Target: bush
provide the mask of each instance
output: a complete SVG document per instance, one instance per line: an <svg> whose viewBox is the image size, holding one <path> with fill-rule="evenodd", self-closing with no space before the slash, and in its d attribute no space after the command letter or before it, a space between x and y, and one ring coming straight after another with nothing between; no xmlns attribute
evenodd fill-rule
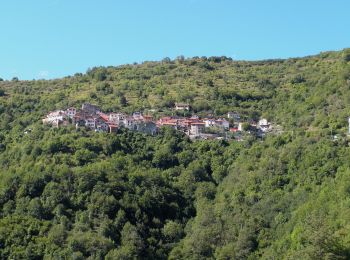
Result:
<svg viewBox="0 0 350 260"><path fill-rule="evenodd" d="M96 87L96 91L100 92L106 95L109 94L113 93L113 88L110 86L111 85L105 82L100 82L98 83L97 83Z"/></svg>
<svg viewBox="0 0 350 260"><path fill-rule="evenodd" d="M350 49L345 49L343 52L343 59L345 62L349 62L350 60Z"/></svg>
<svg viewBox="0 0 350 260"><path fill-rule="evenodd" d="M305 82L305 78L303 76L299 75L296 76L291 79L291 83L294 84L299 84Z"/></svg>

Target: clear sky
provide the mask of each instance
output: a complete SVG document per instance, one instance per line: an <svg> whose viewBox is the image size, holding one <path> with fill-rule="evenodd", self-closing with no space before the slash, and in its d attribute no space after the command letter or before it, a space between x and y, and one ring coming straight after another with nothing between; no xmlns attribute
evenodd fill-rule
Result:
<svg viewBox="0 0 350 260"><path fill-rule="evenodd" d="M21 79L55 78L86 71L88 67L115 65L152 60L160 60L165 57L175 58L180 55L187 57L196 56L229 56L235 59L255 60L259 59L295 57L315 54L328 50L339 50L350 46L350 0L122 0L5 0L0 2L0 77L7 79L17 76Z"/></svg>

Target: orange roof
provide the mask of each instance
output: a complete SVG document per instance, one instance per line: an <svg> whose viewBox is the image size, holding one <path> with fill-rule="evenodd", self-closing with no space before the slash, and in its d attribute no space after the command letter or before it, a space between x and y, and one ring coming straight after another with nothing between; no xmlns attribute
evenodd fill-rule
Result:
<svg viewBox="0 0 350 260"><path fill-rule="evenodd" d="M99 116L105 121L109 121L109 116L101 112L100 114L99 112Z"/></svg>

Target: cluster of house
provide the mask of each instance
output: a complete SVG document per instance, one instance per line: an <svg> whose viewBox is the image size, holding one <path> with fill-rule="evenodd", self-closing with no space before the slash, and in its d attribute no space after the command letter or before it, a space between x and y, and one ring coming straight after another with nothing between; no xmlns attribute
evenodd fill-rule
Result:
<svg viewBox="0 0 350 260"><path fill-rule="evenodd" d="M225 131L229 130L230 123L224 118L214 119L216 118L207 118L201 119L195 115L191 117L163 117L159 119L156 123L158 128L164 126L168 126L181 131L185 133L191 137L201 137L205 138L210 136L206 130L210 128Z"/></svg>
<svg viewBox="0 0 350 260"><path fill-rule="evenodd" d="M156 125L151 116L142 115L140 112L134 112L131 116L123 113L103 113L99 107L85 102L79 110L73 107L63 110L59 110L51 112L42 120L44 124L48 124L57 127L64 125L74 124L76 128L83 127L100 132L116 132L118 128L123 127L127 128L130 130L138 131L153 135L156 133L157 129Z"/></svg>
<svg viewBox="0 0 350 260"><path fill-rule="evenodd" d="M120 113L105 113L97 106L85 102L79 110L73 107L63 110L59 110L51 112L42 120L44 124L48 124L57 127L64 125L74 124L76 128L83 127L99 132L116 132L118 128L126 128L133 131L137 131L152 135L156 134L160 127L167 126L183 132L192 138L201 138L206 139L223 138L223 134L229 132L239 132L244 130L240 121L240 116L236 113L227 113L228 120L224 118L204 118L202 119L195 115L190 117L184 117L170 116L162 117L155 121L152 116L144 115L140 112L135 112L131 115ZM270 125L266 119L262 119L255 125L260 131L265 132L269 131ZM188 104L176 104L176 110L189 110Z"/></svg>

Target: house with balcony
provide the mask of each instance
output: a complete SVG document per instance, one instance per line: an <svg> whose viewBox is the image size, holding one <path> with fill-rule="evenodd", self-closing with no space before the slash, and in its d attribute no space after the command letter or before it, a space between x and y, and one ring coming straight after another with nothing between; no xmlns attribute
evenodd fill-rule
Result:
<svg viewBox="0 0 350 260"><path fill-rule="evenodd" d="M77 113L77 109L73 107L68 108L66 111L65 110L67 116L72 119L76 114Z"/></svg>
<svg viewBox="0 0 350 260"><path fill-rule="evenodd" d="M220 128L227 130L229 129L229 123L226 119L222 118L218 118L220 119L215 120L215 125Z"/></svg>
<svg viewBox="0 0 350 260"><path fill-rule="evenodd" d="M192 123L191 124L190 131L190 135L199 136L202 132L203 134L203 132L205 128L205 123L203 122L194 122Z"/></svg>
<svg viewBox="0 0 350 260"><path fill-rule="evenodd" d="M96 119L92 117L89 117L84 119L85 125L87 128L94 130L96 127Z"/></svg>
<svg viewBox="0 0 350 260"><path fill-rule="evenodd" d="M124 124L123 123L123 122L128 116L126 114L122 113L110 113L109 116L109 121L114 123L118 125Z"/></svg>

